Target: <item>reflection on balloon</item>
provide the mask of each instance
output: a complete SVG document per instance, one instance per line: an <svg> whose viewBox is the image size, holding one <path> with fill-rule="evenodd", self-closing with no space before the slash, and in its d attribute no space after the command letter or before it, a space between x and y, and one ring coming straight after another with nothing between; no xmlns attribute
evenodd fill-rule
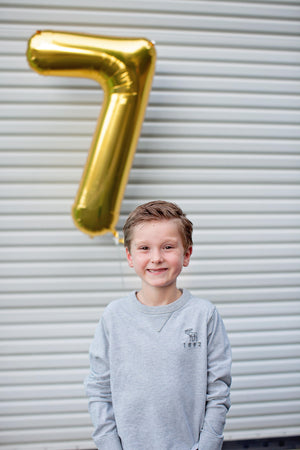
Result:
<svg viewBox="0 0 300 450"><path fill-rule="evenodd" d="M90 78L99 82L104 91L104 99L85 167L72 211L72 216L77 227L92 237L109 232L118 235L115 228L119 218L119 213L142 124L154 73L156 56L154 44L146 39L136 39L98 36L50 31L39 31L29 40L27 54L29 65L40 74Z"/></svg>

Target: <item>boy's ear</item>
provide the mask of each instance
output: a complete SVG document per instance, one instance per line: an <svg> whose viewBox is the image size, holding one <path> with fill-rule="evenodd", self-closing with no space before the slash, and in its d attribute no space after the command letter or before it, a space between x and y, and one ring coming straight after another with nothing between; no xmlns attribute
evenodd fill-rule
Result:
<svg viewBox="0 0 300 450"><path fill-rule="evenodd" d="M189 265L191 254L192 256L193 247L192 246L188 247L188 248L185 253L183 262L183 266L186 267Z"/></svg>
<svg viewBox="0 0 300 450"><path fill-rule="evenodd" d="M132 257L128 248L127 246L126 249L126 255L128 263L130 267L133 267L133 264Z"/></svg>

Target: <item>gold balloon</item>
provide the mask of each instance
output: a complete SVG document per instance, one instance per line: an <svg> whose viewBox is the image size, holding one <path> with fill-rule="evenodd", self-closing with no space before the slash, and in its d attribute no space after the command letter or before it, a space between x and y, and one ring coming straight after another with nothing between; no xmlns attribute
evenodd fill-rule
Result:
<svg viewBox="0 0 300 450"><path fill-rule="evenodd" d="M156 51L153 43L145 39L138 39L111 37L50 31L38 31L28 42L27 58L31 67L40 74L90 78L99 82L104 91L104 99L85 167L72 210L72 215L76 226L91 237L109 232L117 236L115 228L119 218L119 213L142 124L155 69Z"/></svg>

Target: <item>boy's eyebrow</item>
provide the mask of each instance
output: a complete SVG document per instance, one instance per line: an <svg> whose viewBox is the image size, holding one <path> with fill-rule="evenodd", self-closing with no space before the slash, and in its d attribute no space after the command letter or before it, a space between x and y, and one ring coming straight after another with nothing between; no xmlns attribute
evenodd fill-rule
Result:
<svg viewBox="0 0 300 450"><path fill-rule="evenodd" d="M141 240L137 241L133 240L132 243L133 244L136 246L138 246L142 244L143 244L143 245L147 243L147 241L145 240Z"/></svg>
<svg viewBox="0 0 300 450"><path fill-rule="evenodd" d="M164 244L169 242L176 243L178 242L178 239L176 238L170 237L165 239L160 243ZM149 244L149 241L145 240L141 240L135 241L133 240L134 245L137 246L142 244L144 245Z"/></svg>

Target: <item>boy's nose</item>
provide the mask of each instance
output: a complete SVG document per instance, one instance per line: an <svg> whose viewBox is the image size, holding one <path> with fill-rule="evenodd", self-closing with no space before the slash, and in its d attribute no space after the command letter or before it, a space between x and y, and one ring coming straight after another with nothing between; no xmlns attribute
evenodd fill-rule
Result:
<svg viewBox="0 0 300 450"><path fill-rule="evenodd" d="M161 252L159 251L153 251L151 254L151 262L156 263L161 262L162 258L161 256Z"/></svg>

